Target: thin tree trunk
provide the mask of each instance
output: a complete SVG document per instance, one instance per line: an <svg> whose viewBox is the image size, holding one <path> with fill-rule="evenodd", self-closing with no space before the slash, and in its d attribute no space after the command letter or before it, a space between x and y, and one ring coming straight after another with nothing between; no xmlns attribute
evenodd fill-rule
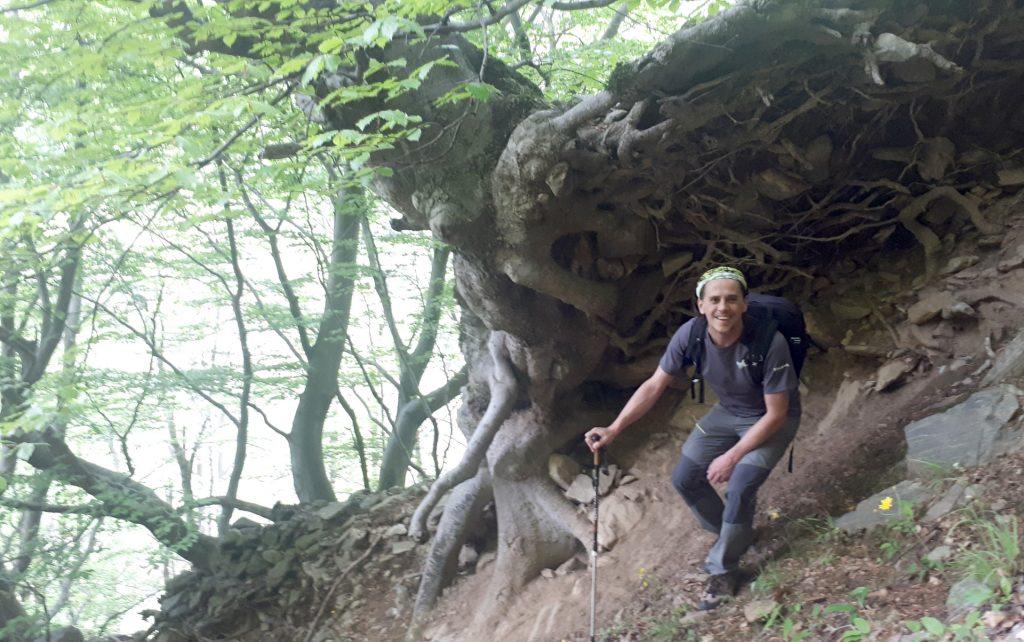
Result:
<svg viewBox="0 0 1024 642"><path fill-rule="evenodd" d="M460 394L462 388L468 381L467 369L465 367L441 387L421 398L410 400L399 411L392 434L389 439L384 453L379 476L378 490L404 485L404 481L409 467L411 454L416 445L416 436L421 425L430 416Z"/></svg>
<svg viewBox="0 0 1024 642"><path fill-rule="evenodd" d="M416 449L416 438L420 425L438 409L456 397L466 380L464 370L452 381L424 397L419 390L420 382L434 352L442 307L442 299L450 251L447 247L437 247L433 254L430 280L423 308L420 333L415 347L409 352L399 334L385 275L381 266L368 221L364 218L362 226L376 291L390 332L400 371L398 390L398 406L393 427L385 449L378 481L378 490L404 485L405 477Z"/></svg>
<svg viewBox="0 0 1024 642"><path fill-rule="evenodd" d="M248 341L248 334L241 306L241 302L244 291L244 278L241 271L236 237L232 220L228 218L226 222L231 263L235 279L235 289L231 294L231 305L236 323L243 364L243 378L241 395L239 403L239 421L236 427L236 448L226 496L232 500L236 499L245 462L248 434L249 406L253 376L253 367ZM227 531L233 510L230 504L225 504L218 520L218 532L222 537ZM223 172L221 173L221 186L226 188Z"/></svg>
<svg viewBox="0 0 1024 642"><path fill-rule="evenodd" d="M349 403L344 398L339 388L336 393L336 398L343 409L349 417L352 427L354 448L355 446L360 467L363 489L367 491L371 490L371 485L369 475L367 456L364 439L359 424L357 416Z"/></svg>
<svg viewBox="0 0 1024 642"><path fill-rule="evenodd" d="M311 347L306 381L293 420L289 442L293 480L297 496L303 502L322 500L334 501L335 496L323 459L322 436L327 413L336 393L338 372L347 337L355 275L348 267L357 257L360 219L366 207L365 198L359 188L347 187L340 190L334 204L334 228L331 256L329 264L325 306L315 342Z"/></svg>
<svg viewBox="0 0 1024 642"><path fill-rule="evenodd" d="M73 583L78 579L77 575L94 551L96 546L97 538L103 519L99 518L91 526L88 533L85 548L79 551L77 560L72 568L67 571L60 584L60 590L58 596L50 610L51 618L67 606L70 598L70 593Z"/></svg>
<svg viewBox="0 0 1024 642"><path fill-rule="evenodd" d="M629 3L625 1L616 6L614 9L615 14L609 23L601 37L601 40L609 40L614 38L617 34L629 12Z"/></svg>

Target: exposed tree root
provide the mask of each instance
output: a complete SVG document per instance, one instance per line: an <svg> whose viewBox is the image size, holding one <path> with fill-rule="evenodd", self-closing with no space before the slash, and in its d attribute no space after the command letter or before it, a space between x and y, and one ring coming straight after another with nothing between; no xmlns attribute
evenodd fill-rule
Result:
<svg viewBox="0 0 1024 642"><path fill-rule="evenodd" d="M427 534L426 522L428 516L443 494L470 478L477 473L494 436L510 414L518 389L514 372L508 357L504 332L492 332L488 344L492 365L490 380L490 400L487 410L472 434L462 461L435 481L413 515L409 529L410 537L418 541L425 541Z"/></svg>
<svg viewBox="0 0 1024 642"><path fill-rule="evenodd" d="M493 497L489 472L482 465L474 477L458 485L449 496L429 553L423 567L419 586L413 610L414 619L432 608L444 584L450 581L455 571L459 553L466 539L467 528Z"/></svg>

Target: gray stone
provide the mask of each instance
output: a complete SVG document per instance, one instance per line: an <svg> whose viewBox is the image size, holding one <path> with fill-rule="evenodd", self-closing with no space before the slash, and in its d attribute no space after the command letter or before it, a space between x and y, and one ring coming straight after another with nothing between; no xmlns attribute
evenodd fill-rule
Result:
<svg viewBox="0 0 1024 642"><path fill-rule="evenodd" d="M260 554L263 560L270 564L275 564L283 558L283 554L279 550L273 549L263 549Z"/></svg>
<svg viewBox="0 0 1024 642"><path fill-rule="evenodd" d="M966 493L967 487L963 482L958 480L947 489L943 495L930 506L922 519L922 522L929 523L936 521L965 503L968 499Z"/></svg>
<svg viewBox="0 0 1024 642"><path fill-rule="evenodd" d="M458 565L462 568L468 567L473 565L479 560L479 554L476 549L465 544L460 550L458 558Z"/></svg>
<svg viewBox="0 0 1024 642"><path fill-rule="evenodd" d="M953 274L974 265L979 262L979 257L975 255L963 255L951 258L942 270L942 274L947 275Z"/></svg>
<svg viewBox="0 0 1024 642"><path fill-rule="evenodd" d="M916 365L914 361L906 359L896 359L885 364L879 368L876 374L874 389L877 393L883 391L896 387L902 383L906 375L912 371Z"/></svg>
<svg viewBox="0 0 1024 642"><path fill-rule="evenodd" d="M401 541L393 542L391 546L391 554L397 555L406 553L415 549L416 543L412 541L404 540L406 541Z"/></svg>
<svg viewBox="0 0 1024 642"><path fill-rule="evenodd" d="M987 386L1017 377L1024 373L1024 331L1022 331L1008 344L1001 349L996 358L993 366L983 380L982 385Z"/></svg>
<svg viewBox="0 0 1024 642"><path fill-rule="evenodd" d="M961 319L976 318L978 313L968 304L961 301L957 301L947 308L943 309L941 315L943 319Z"/></svg>
<svg viewBox="0 0 1024 642"><path fill-rule="evenodd" d="M992 590L986 585L970 576L959 581L951 587L947 597L946 604L948 615L951 620L959 620L972 610L988 601L992 595Z"/></svg>
<svg viewBox="0 0 1024 642"><path fill-rule="evenodd" d="M1000 272L1008 272L1021 267L1024 266L1024 246L1016 246L1016 247L1013 253L1009 253L1002 258L997 265L997 270Z"/></svg>
<svg viewBox="0 0 1024 642"><path fill-rule="evenodd" d="M577 475L581 473L581 467L579 463L567 456L562 454L555 453L549 456L548 465L548 471L550 476L563 490L567 490L572 484Z"/></svg>
<svg viewBox="0 0 1024 642"><path fill-rule="evenodd" d="M693 611L680 618L680 624L684 625L699 622L709 617L712 611Z"/></svg>
<svg viewBox="0 0 1024 642"><path fill-rule="evenodd" d="M919 325L926 323L942 313L943 309L952 306L956 301L952 294L945 292L937 292L926 296L914 304L907 310L908 320L912 323Z"/></svg>
<svg viewBox="0 0 1024 642"><path fill-rule="evenodd" d="M315 531L313 532L304 534L295 540L294 547L300 551L304 551L313 547L317 544L320 543L324 536L322 532Z"/></svg>
<svg viewBox="0 0 1024 642"><path fill-rule="evenodd" d="M862 501L858 504L855 510L840 517L836 522L836 526L846 532L851 534L885 524L891 524L902 518L901 504L907 502L915 507L928 501L934 496L934 492L923 483L916 481L905 480L894 486L881 491ZM891 497L893 501L891 509L887 510L880 510L880 504L885 497Z"/></svg>
<svg viewBox="0 0 1024 642"><path fill-rule="evenodd" d="M751 182L757 191L768 198L777 201L788 200L810 189L809 185L793 175L774 168L770 168L753 175Z"/></svg>
<svg viewBox="0 0 1024 642"><path fill-rule="evenodd" d="M332 502L317 510L316 514L321 518L327 521L329 521L335 518L345 510L345 504L338 502Z"/></svg>
<svg viewBox="0 0 1024 642"><path fill-rule="evenodd" d="M267 572L266 581L269 589L276 589L281 583L287 575L291 568L292 557L288 555L277 563Z"/></svg>
<svg viewBox="0 0 1024 642"><path fill-rule="evenodd" d="M1008 186L1014 186L1024 184L1024 168L1011 168L1007 169L997 170L996 174L998 184L1003 187Z"/></svg>
<svg viewBox="0 0 1024 642"><path fill-rule="evenodd" d="M744 605L743 610L744 616L747 622L752 624L767 619L780 604L775 599L769 598L767 599L753 600Z"/></svg>
<svg viewBox="0 0 1024 642"><path fill-rule="evenodd" d="M485 552L480 555L477 561L476 566L477 571L481 570L496 559L496 554L493 552Z"/></svg>
<svg viewBox="0 0 1024 642"><path fill-rule="evenodd" d="M627 500L616 495L610 497L600 505L600 517L598 525L598 541L606 549L612 548L618 540L624 536L642 519L644 511L640 504Z"/></svg>
<svg viewBox="0 0 1024 642"><path fill-rule="evenodd" d="M585 474L578 474L575 478L565 493L566 497L582 504L590 504L593 500L592 479Z"/></svg>
<svg viewBox="0 0 1024 642"><path fill-rule="evenodd" d="M246 517L241 517L233 522L231 525L232 528L244 531L247 530L258 530L263 528L262 525Z"/></svg>
<svg viewBox="0 0 1024 642"><path fill-rule="evenodd" d="M946 545L941 545L936 547L925 556L926 559L934 563L941 563L948 559L952 556L952 549Z"/></svg>
<svg viewBox="0 0 1024 642"><path fill-rule="evenodd" d="M608 494L617 481L620 473L618 466L614 464L601 467L599 477L599 485L598 492L602 497Z"/></svg>
<svg viewBox="0 0 1024 642"><path fill-rule="evenodd" d="M408 531L406 526L401 523L392 525L385 533L385 536L389 538L393 538L402 536L407 534Z"/></svg>
<svg viewBox="0 0 1024 642"><path fill-rule="evenodd" d="M359 501L359 506L361 510L368 510L374 507L381 501L381 497L375 494L369 493Z"/></svg>
<svg viewBox="0 0 1024 642"><path fill-rule="evenodd" d="M572 572L586 568L586 564L578 557L574 555L558 567L555 572L557 576L562 576Z"/></svg>
<svg viewBox="0 0 1024 642"><path fill-rule="evenodd" d="M550 579L554 578L556 576L554 570L549 568L541 569L541 576Z"/></svg>
<svg viewBox="0 0 1024 642"><path fill-rule="evenodd" d="M829 305L832 312L838 317L845 320L858 320L866 317L871 314L871 308L866 306L861 306L842 303L838 301L832 301Z"/></svg>
<svg viewBox="0 0 1024 642"><path fill-rule="evenodd" d="M1017 396L1021 392L1014 387L1004 384L975 393L964 402L946 411L911 423L904 428L907 444L906 460L911 474L920 475L934 470L958 465L968 467L984 463L1007 449L1009 421L1019 408Z"/></svg>

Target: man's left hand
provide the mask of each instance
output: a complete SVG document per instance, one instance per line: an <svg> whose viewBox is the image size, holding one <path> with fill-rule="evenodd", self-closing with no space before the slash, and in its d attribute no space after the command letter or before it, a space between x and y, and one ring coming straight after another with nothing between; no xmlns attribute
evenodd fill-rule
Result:
<svg viewBox="0 0 1024 642"><path fill-rule="evenodd" d="M708 468L707 473L707 479L712 483L724 483L728 481L734 469L738 462L728 451L714 459Z"/></svg>

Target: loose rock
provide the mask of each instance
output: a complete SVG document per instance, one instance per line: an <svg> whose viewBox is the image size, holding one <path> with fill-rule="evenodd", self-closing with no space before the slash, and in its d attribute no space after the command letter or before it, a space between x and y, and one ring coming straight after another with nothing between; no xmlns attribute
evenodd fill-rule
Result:
<svg viewBox="0 0 1024 642"><path fill-rule="evenodd" d="M548 465L548 471L550 476L563 490L567 490L581 471L581 467L579 463L567 456L559 453L555 453L549 456Z"/></svg>

